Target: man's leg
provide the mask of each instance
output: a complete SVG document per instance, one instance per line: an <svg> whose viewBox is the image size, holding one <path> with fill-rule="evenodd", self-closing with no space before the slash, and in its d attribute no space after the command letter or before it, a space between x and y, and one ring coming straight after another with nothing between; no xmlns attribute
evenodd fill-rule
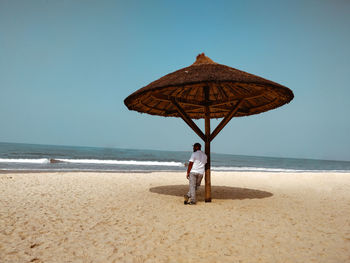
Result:
<svg viewBox="0 0 350 263"><path fill-rule="evenodd" d="M196 203L196 186L197 178L197 174L191 173L190 172L189 183L189 192L188 196L190 197L191 201L191 202Z"/></svg>
<svg viewBox="0 0 350 263"><path fill-rule="evenodd" d="M191 174L188 179L189 181L189 190L187 194L186 195L189 199L191 196L191 187L190 189L191 184L190 180Z"/></svg>
<svg viewBox="0 0 350 263"><path fill-rule="evenodd" d="M193 183L191 180L193 180L193 173L190 173L188 180L189 180L189 190L187 194L186 194L188 198L191 198L191 186ZM195 185L196 185L196 181L195 179L194 184ZM192 176L192 179L191 178Z"/></svg>
<svg viewBox="0 0 350 263"><path fill-rule="evenodd" d="M195 190L198 190L199 186L200 187L203 176L203 174L197 174L196 182L196 186Z"/></svg>

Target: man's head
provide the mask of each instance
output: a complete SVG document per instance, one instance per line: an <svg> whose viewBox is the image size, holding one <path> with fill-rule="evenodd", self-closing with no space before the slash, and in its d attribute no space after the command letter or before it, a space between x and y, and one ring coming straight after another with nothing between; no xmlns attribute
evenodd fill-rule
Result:
<svg viewBox="0 0 350 263"><path fill-rule="evenodd" d="M199 143L195 143L193 146L193 151L196 152L197 150L201 150L201 144Z"/></svg>

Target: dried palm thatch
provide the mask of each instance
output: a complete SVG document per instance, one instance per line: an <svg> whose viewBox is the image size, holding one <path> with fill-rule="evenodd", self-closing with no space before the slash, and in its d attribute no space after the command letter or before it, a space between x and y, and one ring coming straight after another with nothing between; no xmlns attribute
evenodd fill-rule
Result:
<svg viewBox="0 0 350 263"><path fill-rule="evenodd" d="M158 115L168 117L180 117L179 112L174 102L180 104L189 117L193 119L205 118L205 106L209 106L210 118L220 118L225 117L239 102L240 104L235 116L236 117L246 116L261 113L281 106L291 101L294 96L291 90L279 84L245 72L223 65L214 62L203 53L197 56L197 61L190 66L166 75L135 92L126 98L124 102L128 109L153 115Z"/></svg>

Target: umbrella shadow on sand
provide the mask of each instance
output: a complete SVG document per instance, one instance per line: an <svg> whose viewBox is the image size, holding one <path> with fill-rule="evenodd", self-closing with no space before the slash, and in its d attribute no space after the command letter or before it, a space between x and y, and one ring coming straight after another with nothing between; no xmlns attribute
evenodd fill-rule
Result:
<svg viewBox="0 0 350 263"><path fill-rule="evenodd" d="M269 192L254 189L234 187L222 186L212 186L212 195L214 199L230 199L234 200L239 199L239 200L246 199L256 199L267 198L273 196L273 194ZM177 196L182 196L188 192L188 185L166 185L164 186L159 186L150 188L149 191L153 193L168 195ZM197 197L200 201L204 199L204 188L202 185L197 192Z"/></svg>

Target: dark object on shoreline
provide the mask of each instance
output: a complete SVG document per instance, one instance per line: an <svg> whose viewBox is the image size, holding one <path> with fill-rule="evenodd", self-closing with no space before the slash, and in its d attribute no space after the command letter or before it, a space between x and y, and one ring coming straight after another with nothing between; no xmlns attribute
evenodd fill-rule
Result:
<svg viewBox="0 0 350 263"><path fill-rule="evenodd" d="M50 163L63 163L63 161L61 161L54 159L50 159Z"/></svg>
<svg viewBox="0 0 350 263"><path fill-rule="evenodd" d="M127 97L124 101L129 110L134 110L139 112L168 117L181 117L205 143L205 152L208 157L205 174L205 201L210 203L211 199L210 164L210 143L232 118L257 114L279 107L291 101L294 97L293 91L279 84L265 79L227 66L216 63L202 53L198 55L196 61L190 66L166 75L133 93ZM223 118L219 125L211 133L210 124L210 118ZM194 123L192 119L200 119L205 118L205 133Z"/></svg>

